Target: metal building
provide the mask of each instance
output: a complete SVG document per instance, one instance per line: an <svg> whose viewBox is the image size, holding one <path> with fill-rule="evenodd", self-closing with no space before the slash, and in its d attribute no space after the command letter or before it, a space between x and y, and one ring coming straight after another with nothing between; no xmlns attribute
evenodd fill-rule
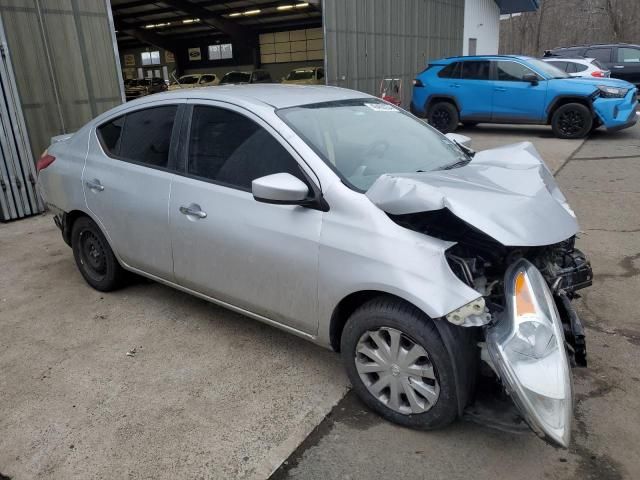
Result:
<svg viewBox="0 0 640 480"><path fill-rule="evenodd" d="M44 208L35 191L35 159L48 145L52 136L75 131L91 118L123 102L123 92L110 7L108 0L0 0L0 41L2 49L2 96L0 100L2 127L0 138L0 220L8 220L41 212Z"/></svg>

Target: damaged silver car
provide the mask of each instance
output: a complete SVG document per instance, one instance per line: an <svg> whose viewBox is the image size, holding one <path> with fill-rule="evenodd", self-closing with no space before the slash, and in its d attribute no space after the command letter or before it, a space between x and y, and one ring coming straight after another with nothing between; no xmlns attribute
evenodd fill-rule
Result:
<svg viewBox="0 0 640 480"><path fill-rule="evenodd" d="M565 448L570 442L573 402L571 365L586 365L585 333L570 300L593 281L590 263L575 245L578 222L548 169L530 142L474 153L462 136L444 136L414 116L371 96L344 89L315 86L251 85L189 91L181 90L134 101L101 115L74 134L57 138L38 163L40 188L87 283L105 292L124 285L127 272L134 272L224 306L341 352L353 388L367 405L391 421L414 428L435 429L455 421L472 401L480 372L492 376L505 388L529 426L541 436Z"/></svg>

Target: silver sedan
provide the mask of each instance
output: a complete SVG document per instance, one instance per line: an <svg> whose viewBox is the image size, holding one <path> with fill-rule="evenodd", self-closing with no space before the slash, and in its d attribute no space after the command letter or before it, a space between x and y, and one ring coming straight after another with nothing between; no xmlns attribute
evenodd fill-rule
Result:
<svg viewBox="0 0 640 480"><path fill-rule="evenodd" d="M471 402L480 362L488 363L490 375L500 380L532 429L553 442L567 447L571 430L572 398L570 363L586 363L584 330L570 303L575 291L591 284L591 265L573 243L578 227L575 216L541 158L529 142L477 153L471 150L465 137L443 135L401 109L360 92L321 86L250 85L164 93L125 104L102 114L74 134L56 137L38 163L40 189L85 280L97 290L108 291L123 286L128 272L134 272L260 320L341 353L354 389L367 405L391 421L414 428L431 429L452 423Z"/></svg>

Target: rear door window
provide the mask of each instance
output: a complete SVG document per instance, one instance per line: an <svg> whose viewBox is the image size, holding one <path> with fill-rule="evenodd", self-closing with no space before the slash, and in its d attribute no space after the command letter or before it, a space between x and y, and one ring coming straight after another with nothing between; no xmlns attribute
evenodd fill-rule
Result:
<svg viewBox="0 0 640 480"><path fill-rule="evenodd" d="M587 50L584 56L590 58L594 58L599 61L605 63L610 63L611 59L612 49L610 48L592 48Z"/></svg>
<svg viewBox="0 0 640 480"><path fill-rule="evenodd" d="M265 129L249 118L236 112L220 108L200 105L194 107L189 141L188 164L188 173L195 176L234 188L250 191L252 181L263 176L278 173L289 173L307 183L297 162L281 144Z"/></svg>
<svg viewBox="0 0 640 480"><path fill-rule="evenodd" d="M631 48L625 47L618 47L617 60L620 63L640 63L640 49Z"/></svg>
<svg viewBox="0 0 640 480"><path fill-rule="evenodd" d="M461 78L468 80L489 80L490 61L463 61L462 64L462 69Z"/></svg>
<svg viewBox="0 0 640 480"><path fill-rule="evenodd" d="M113 120L97 128L98 136L104 150L110 155L119 159L131 161L158 168L169 168L169 153L173 128L178 106L170 105L139 110Z"/></svg>

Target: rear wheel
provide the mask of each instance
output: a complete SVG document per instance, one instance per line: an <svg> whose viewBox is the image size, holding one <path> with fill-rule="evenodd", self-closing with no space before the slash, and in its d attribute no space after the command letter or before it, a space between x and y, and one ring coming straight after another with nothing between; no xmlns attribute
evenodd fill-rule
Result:
<svg viewBox="0 0 640 480"><path fill-rule="evenodd" d="M354 312L345 326L341 339L341 352L344 364L354 390L366 405L389 421L408 427L428 430L445 426L456 419L458 410L458 400L452 363L433 321L416 308L399 300L388 297L380 297L365 304Z"/></svg>
<svg viewBox="0 0 640 480"><path fill-rule="evenodd" d="M558 108L554 113L552 119L552 128L555 135L560 138L567 139L575 139L582 138L590 132L594 123L593 115L587 107L578 103L569 103Z"/></svg>
<svg viewBox="0 0 640 480"><path fill-rule="evenodd" d="M89 285L100 291L110 291L118 288L123 285L126 273L118 262L105 237L94 221L87 217L81 217L74 222L71 235L73 253L78 268Z"/></svg>
<svg viewBox="0 0 640 480"><path fill-rule="evenodd" d="M455 106L448 102L437 102L430 107L427 115L428 123L443 133L449 133L454 131L457 129L459 122L459 117L458 112Z"/></svg>

